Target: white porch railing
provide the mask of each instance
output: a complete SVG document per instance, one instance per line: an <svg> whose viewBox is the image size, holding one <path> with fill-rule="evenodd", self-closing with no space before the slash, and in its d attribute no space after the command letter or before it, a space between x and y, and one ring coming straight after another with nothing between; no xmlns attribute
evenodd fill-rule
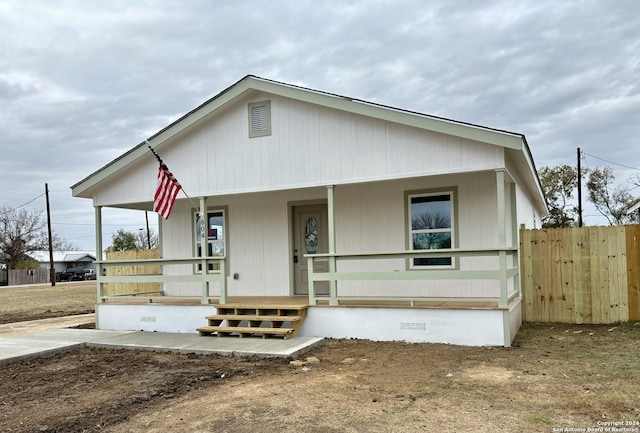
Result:
<svg viewBox="0 0 640 433"><path fill-rule="evenodd" d="M98 302L103 302L107 300L134 298L143 298L151 302L157 299L167 299L168 297L163 295L162 288L159 296L148 296L144 293L133 293L118 295L105 295L105 284L112 283L156 283L179 282L202 283L202 292L200 296L171 296L170 299L200 300L202 304L208 304L212 301L217 301L222 304L227 303L226 266L226 257L222 256L214 257L172 258L96 261L97 269L97 276ZM160 274L130 275L109 276L103 274L102 269L112 266L155 266L160 266L161 270ZM209 265L216 263L220 266L218 270L175 275L166 275L162 272L163 266L176 265L192 265L201 269L209 269ZM218 283L220 288L220 296L210 296L209 289L213 283Z"/></svg>
<svg viewBox="0 0 640 433"><path fill-rule="evenodd" d="M309 291L309 305L317 305L319 301L328 301L330 305L339 305L343 301L401 301L413 306L417 302L437 302L496 303L499 308L506 308L511 300L520 295L518 250L514 248L474 249L458 249L332 254L328 253L307 255ZM226 267L226 257L188 258L170 258L96 261L99 271L97 272L98 302L121 299L145 299L150 303L156 300L198 300L203 304L208 304L214 301L225 305L228 297ZM424 280L495 280L499 286L499 297L427 297L405 296L346 296L339 293L339 282L356 281L394 281ZM394 259L437 258L443 257L463 258L476 257L497 257L497 266L493 269L412 269L401 271L337 271L338 263L342 261L370 261ZM148 293L128 293L116 295L105 294L105 283L155 283L185 282L202 284L201 294L197 296L165 296L161 287L160 292L155 295ZM102 269L112 266L160 266L161 274L129 275L102 275ZM174 275L166 275L161 271L165 266L190 265L194 268L209 269L210 265L215 263L219 265L219 270L205 272L193 272ZM329 296L316 294L314 282L329 282ZM316 262L329 262L329 271L325 272L314 271ZM210 295L211 284L217 284L219 288L219 295L215 296ZM507 257L512 257L511 265L507 265ZM513 283L510 288L508 283L511 278Z"/></svg>
<svg viewBox="0 0 640 433"><path fill-rule="evenodd" d="M501 308L506 308L511 300L520 295L518 248L474 249L457 249L452 249L388 252L355 253L333 254L329 253L306 255L308 266L309 304L316 305L320 299L326 301L328 297L315 294L314 282L329 281L329 305L339 305L341 301L406 301L412 306L417 302L461 302L480 303L495 302ZM398 281L419 280L448 280L496 280L500 287L500 297L389 297L341 296L338 292L340 281L367 281L394 280ZM498 265L496 269L482 270L436 269L412 269L404 271L381 271L359 272L348 271L340 272L336 270L338 261L359 260L375 260L453 257L457 258L476 257L498 257ZM315 272L314 264L319 261L329 261L329 272ZM512 257L513 266L507 266L507 256ZM508 290L508 279L513 279L512 291Z"/></svg>

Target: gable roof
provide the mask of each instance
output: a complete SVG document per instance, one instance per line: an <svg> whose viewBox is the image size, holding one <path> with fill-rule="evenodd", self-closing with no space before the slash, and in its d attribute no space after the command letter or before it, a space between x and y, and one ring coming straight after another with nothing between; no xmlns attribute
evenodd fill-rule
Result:
<svg viewBox="0 0 640 433"><path fill-rule="evenodd" d="M627 210L627 214L631 214L637 210L640 209L640 199L636 201L635 204L631 205Z"/></svg>
<svg viewBox="0 0 640 433"><path fill-rule="evenodd" d="M267 79L252 75L248 75L146 139L154 149L164 142L189 128L206 120L227 104L247 94L254 92L264 92L325 107L445 134L500 146L523 155L520 166L527 166L529 174L525 180L539 205L546 211L546 205L542 188L527 141L523 134L462 122L366 101ZM115 173L149 152L144 141L80 181L71 187L73 196L90 198L89 190Z"/></svg>
<svg viewBox="0 0 640 433"><path fill-rule="evenodd" d="M58 263L76 262L80 261L91 262L96 260L95 253L92 251L53 251L53 262ZM49 262L49 251L45 250L40 250L27 253L28 256L39 262Z"/></svg>

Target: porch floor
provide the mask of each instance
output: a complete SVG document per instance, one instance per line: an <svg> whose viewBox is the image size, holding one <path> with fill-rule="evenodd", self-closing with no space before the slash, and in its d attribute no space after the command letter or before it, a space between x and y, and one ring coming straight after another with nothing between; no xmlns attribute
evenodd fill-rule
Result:
<svg viewBox="0 0 640 433"><path fill-rule="evenodd" d="M508 309L509 306L505 308L499 307L497 302L492 302L446 301L417 301L411 306L409 301L391 300L341 300L339 305L329 305L329 298L325 300L319 300L317 304L312 306L351 307L396 308L419 309L447 309L470 310L499 310ZM308 297L303 295L297 296L230 296L224 307L253 307L257 306L284 307L310 306ZM141 296L137 298L109 299L104 303L111 304L145 304L150 303L172 305L202 305L198 299L187 300L173 298L169 296L149 298ZM517 297L511 300L510 305L516 302L521 298ZM209 305L221 305L217 302L213 302Z"/></svg>

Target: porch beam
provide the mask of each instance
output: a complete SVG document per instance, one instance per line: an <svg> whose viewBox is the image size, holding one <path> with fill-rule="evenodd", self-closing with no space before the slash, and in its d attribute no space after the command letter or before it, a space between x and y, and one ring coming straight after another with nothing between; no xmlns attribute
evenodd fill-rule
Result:
<svg viewBox="0 0 640 433"><path fill-rule="evenodd" d="M329 258L329 274L335 274L336 270L336 260L335 256L336 252L335 243L335 230L334 185L328 185L327 190L328 216L328 237L329 235L328 244L330 257ZM329 305L338 305L337 292L337 283L335 279L331 279L329 282Z"/></svg>

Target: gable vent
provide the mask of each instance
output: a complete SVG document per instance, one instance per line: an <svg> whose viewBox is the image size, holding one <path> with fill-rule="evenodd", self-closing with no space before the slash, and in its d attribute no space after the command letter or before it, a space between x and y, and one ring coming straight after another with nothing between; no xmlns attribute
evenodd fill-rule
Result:
<svg viewBox="0 0 640 433"><path fill-rule="evenodd" d="M270 101L263 101L261 102L253 103L249 104L249 137L255 137L271 135L270 103Z"/></svg>
<svg viewBox="0 0 640 433"><path fill-rule="evenodd" d="M251 117L252 131L255 132L265 131L267 128L267 113L266 106L257 106L252 108L251 113Z"/></svg>

